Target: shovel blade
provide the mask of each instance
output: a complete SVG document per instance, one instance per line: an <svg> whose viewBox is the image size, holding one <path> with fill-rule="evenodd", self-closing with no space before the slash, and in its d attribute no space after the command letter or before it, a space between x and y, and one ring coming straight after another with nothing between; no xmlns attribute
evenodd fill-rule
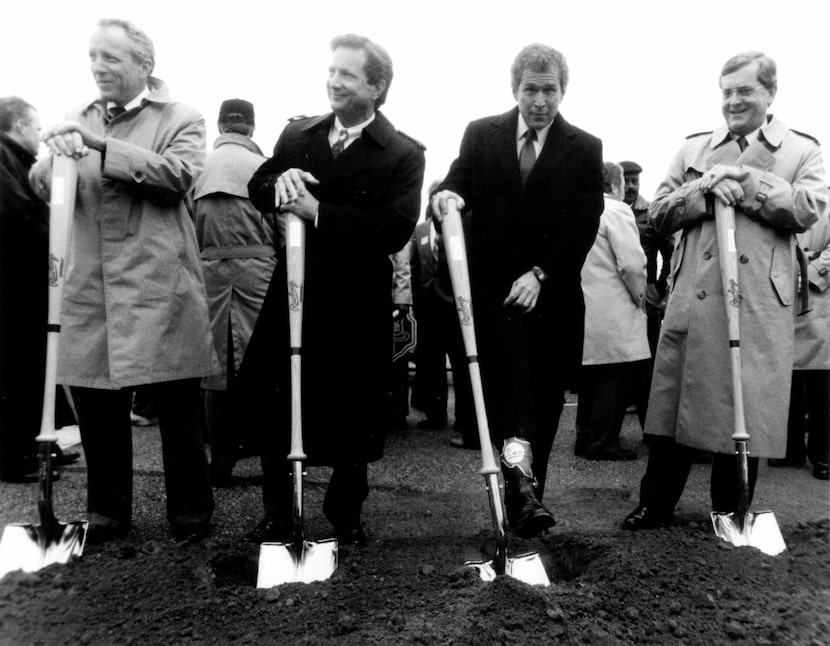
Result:
<svg viewBox="0 0 830 646"><path fill-rule="evenodd" d="M66 564L74 557L80 557L83 552L88 524L87 520L67 523L57 523L54 532L47 532L42 525L26 524L14 524L6 526L0 539L0 577L14 570L21 570L25 572L34 572L54 563Z"/></svg>
<svg viewBox="0 0 830 646"><path fill-rule="evenodd" d="M720 513L712 512L711 516L715 534L724 540L738 547L747 546L754 547L766 554L773 556L778 555L787 548L774 515L772 511L763 511L747 514L742 530L737 513Z"/></svg>
<svg viewBox="0 0 830 646"><path fill-rule="evenodd" d="M505 574L530 585L549 586L550 582L538 553L532 552L518 556L506 558L505 569ZM471 567L477 571L481 580L488 582L495 580L497 573L493 565L493 561L469 561L464 564Z"/></svg>
<svg viewBox="0 0 830 646"><path fill-rule="evenodd" d="M338 559L338 541L333 538L314 542L303 540L301 550L292 543L263 543L260 547L257 582L256 588L268 588L287 583L298 582L307 583L326 580L332 576L337 569Z"/></svg>

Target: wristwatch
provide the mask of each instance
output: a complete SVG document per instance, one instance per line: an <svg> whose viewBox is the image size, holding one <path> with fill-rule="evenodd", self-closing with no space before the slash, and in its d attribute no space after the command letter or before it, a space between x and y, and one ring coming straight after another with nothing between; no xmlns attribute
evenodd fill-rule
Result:
<svg viewBox="0 0 830 646"><path fill-rule="evenodd" d="M535 276L540 283L544 283L548 279L548 275L538 266L533 266L532 271Z"/></svg>

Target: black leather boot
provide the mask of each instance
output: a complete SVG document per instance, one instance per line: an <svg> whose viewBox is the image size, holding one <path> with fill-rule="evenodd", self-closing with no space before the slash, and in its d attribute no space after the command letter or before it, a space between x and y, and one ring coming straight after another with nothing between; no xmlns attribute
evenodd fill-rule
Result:
<svg viewBox="0 0 830 646"><path fill-rule="evenodd" d="M536 493L536 481L531 470L532 454L529 442L515 437L506 439L501 456L501 464L505 482L505 501L509 526L519 537L528 538L538 535L556 523L552 513L541 504Z"/></svg>

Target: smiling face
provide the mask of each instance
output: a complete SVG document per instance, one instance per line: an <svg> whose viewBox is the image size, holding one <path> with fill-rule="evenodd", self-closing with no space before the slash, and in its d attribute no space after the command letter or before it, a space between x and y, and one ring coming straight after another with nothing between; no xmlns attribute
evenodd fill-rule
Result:
<svg viewBox="0 0 830 646"><path fill-rule="evenodd" d="M382 80L376 85L369 82L366 72L367 54L364 49L345 47L339 47L333 51L327 82L327 89L331 107L344 126L348 127L368 120L374 113L375 100L379 97L386 83Z"/></svg>
<svg viewBox="0 0 830 646"><path fill-rule="evenodd" d="M759 128L765 123L768 109L772 103L775 95L775 90L771 91L762 85L758 79L758 73L759 65L757 60L721 77L720 82L722 93L722 112L730 131L737 136L744 136Z"/></svg>
<svg viewBox="0 0 830 646"><path fill-rule="evenodd" d="M523 70L519 85L514 95L518 103L519 110L528 126L536 130L542 129L550 124L557 114L563 95L558 72L554 70L546 72L536 72Z"/></svg>
<svg viewBox="0 0 830 646"><path fill-rule="evenodd" d="M122 106L132 100L145 89L150 72L149 65L137 62L133 54L132 42L124 29L118 26L106 26L98 29L90 39L89 56L92 74L100 92L101 99Z"/></svg>

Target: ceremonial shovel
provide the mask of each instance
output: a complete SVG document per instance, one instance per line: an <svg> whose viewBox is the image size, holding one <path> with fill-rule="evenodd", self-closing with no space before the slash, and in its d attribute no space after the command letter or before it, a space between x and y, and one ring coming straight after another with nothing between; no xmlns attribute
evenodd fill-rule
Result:
<svg viewBox="0 0 830 646"><path fill-rule="evenodd" d="M332 538L314 542L305 539L303 525L303 468L306 457L303 447L301 405L301 359L304 279L305 273L305 225L298 216L287 214L287 239L286 243L291 375L291 445L288 459L292 464L293 489L292 540L286 543L274 542L263 543L260 548L258 569L257 588L267 588L286 583L297 582L309 583L329 579L337 569L338 557L338 541Z"/></svg>
<svg viewBox="0 0 830 646"><path fill-rule="evenodd" d="M499 468L495 460L486 413L478 359L473 316L471 290L461 218L455 200L448 200L448 213L443 217L442 226L452 285L467 358L472 387L481 450L482 466L481 473L484 477L496 536L496 552L492 561L470 561L465 564L477 570L481 579L485 581L492 581L499 575L508 575L529 584L547 586L550 582L538 553L532 552L514 557L508 557L504 515L498 480Z"/></svg>
<svg viewBox="0 0 830 646"><path fill-rule="evenodd" d="M739 310L741 299L738 280L734 209L715 200L715 218L722 284L727 315L731 364L732 387L734 395L734 431L732 438L735 443L739 476L739 497L737 511L728 513L711 512L711 517L715 533L719 537L736 546L752 546L769 555L776 555L787 549L772 510L749 513L748 455L747 444L749 437L745 425L741 372Z"/></svg>
<svg viewBox="0 0 830 646"><path fill-rule="evenodd" d="M77 160L63 155L54 155L52 159L49 246L49 280L46 370L40 433L36 438L39 445L39 493L38 508L40 524L13 524L5 527L0 543L0 577L13 570L33 572L54 563L66 564L73 556L81 556L84 546L88 521L62 523L55 517L52 501L52 455L58 438L55 429L56 372L63 288L65 280L65 260L74 208L77 179Z"/></svg>

